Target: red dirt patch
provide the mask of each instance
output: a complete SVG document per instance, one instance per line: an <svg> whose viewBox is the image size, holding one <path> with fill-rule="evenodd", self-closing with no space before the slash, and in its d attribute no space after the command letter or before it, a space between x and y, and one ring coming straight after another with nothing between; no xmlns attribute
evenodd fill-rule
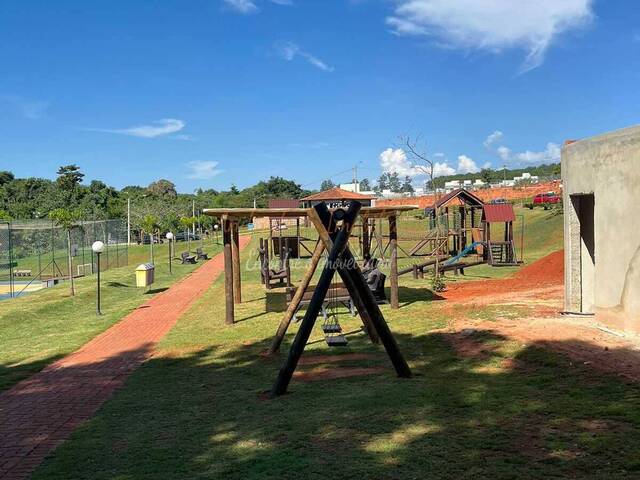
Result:
<svg viewBox="0 0 640 480"><path fill-rule="evenodd" d="M514 292L523 293L527 296L540 300L547 300L557 298L563 284L564 268L564 258L563 249L549 255L521 269L512 277L505 279L465 282L449 286L448 290L438 294L448 300L453 300L462 302L471 301L479 303L491 303L505 298L513 297ZM493 297L488 299L480 297Z"/></svg>

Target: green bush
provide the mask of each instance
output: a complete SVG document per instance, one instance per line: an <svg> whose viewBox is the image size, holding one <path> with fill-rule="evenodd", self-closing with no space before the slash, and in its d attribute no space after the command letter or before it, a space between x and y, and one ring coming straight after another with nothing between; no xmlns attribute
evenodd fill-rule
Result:
<svg viewBox="0 0 640 480"><path fill-rule="evenodd" d="M431 281L432 291L438 293L438 292L442 292L446 290L446 284L443 276L435 276L435 274Z"/></svg>

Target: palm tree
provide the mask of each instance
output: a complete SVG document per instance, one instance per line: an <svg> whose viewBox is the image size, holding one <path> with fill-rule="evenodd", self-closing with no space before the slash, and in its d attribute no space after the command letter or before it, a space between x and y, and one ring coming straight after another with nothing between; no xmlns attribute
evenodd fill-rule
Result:
<svg viewBox="0 0 640 480"><path fill-rule="evenodd" d="M154 252L153 248L154 238L154 234L158 228L158 219L155 215L147 214L142 219L140 226L143 234L142 238L144 242L144 233L148 234L150 238L150 261L153 265L154 261Z"/></svg>
<svg viewBox="0 0 640 480"><path fill-rule="evenodd" d="M78 217L77 213L63 208L53 209L49 214L49 218L54 222L54 224L60 227L66 232L67 240L68 273L70 288L70 295L73 296L75 295L71 248L71 233L74 228L77 228L76 222Z"/></svg>

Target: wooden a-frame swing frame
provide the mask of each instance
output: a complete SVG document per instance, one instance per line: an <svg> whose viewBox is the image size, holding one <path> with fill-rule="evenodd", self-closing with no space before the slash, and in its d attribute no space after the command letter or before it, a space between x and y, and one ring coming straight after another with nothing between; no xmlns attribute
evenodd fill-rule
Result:
<svg viewBox="0 0 640 480"><path fill-rule="evenodd" d="M328 251L328 257L317 285L287 357L270 392L271 397L276 397L285 393L312 331L323 303L330 288L335 273L338 272L354 303L369 336L374 343L381 341L399 377L410 378L412 374L389 328L371 291L368 286L348 245L349 237L361 207L360 202L352 201L346 211L341 209L331 212L323 202L308 210L309 217L320 237L313 253L310 265L279 326L269 351L274 354L278 349L316 270L324 250ZM338 227L336 222L341 220L342 224Z"/></svg>

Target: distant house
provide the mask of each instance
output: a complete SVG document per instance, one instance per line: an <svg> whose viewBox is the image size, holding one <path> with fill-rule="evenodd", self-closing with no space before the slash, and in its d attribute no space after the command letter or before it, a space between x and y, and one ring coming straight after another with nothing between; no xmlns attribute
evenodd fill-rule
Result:
<svg viewBox="0 0 640 480"><path fill-rule="evenodd" d="M371 206L372 202L375 198L374 196L365 194L348 191L335 186L334 188L311 195L300 200L300 206L304 208L310 208L321 202L325 202L329 208L334 208L347 207L352 200L357 200L364 206Z"/></svg>
<svg viewBox="0 0 640 480"><path fill-rule="evenodd" d="M353 183L352 181L352 183L348 183L342 184L339 185L339 188L345 191L359 193L366 195L375 196L375 192L371 191L361 190L361 184L358 182Z"/></svg>

